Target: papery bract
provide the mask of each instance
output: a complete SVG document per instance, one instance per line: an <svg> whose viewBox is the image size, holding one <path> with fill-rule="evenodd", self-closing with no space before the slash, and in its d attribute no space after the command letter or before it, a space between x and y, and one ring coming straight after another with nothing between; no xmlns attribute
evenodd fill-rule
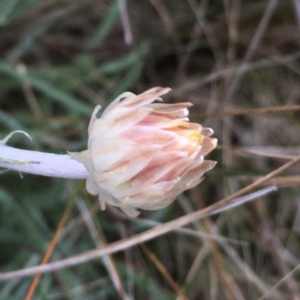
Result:
<svg viewBox="0 0 300 300"><path fill-rule="evenodd" d="M161 100L160 96L169 92L170 88L155 87L138 95L128 92L123 93L108 106L103 113L101 118L97 118L96 115L101 106L96 107L92 115L88 130L89 137L88 142L88 149L79 153L69 153L73 158L84 164L89 173L86 185L88 192L99 197L101 208L105 209L105 202L119 207L129 216L134 217L138 215L136 208L155 210L162 208L173 202L178 194L197 185L202 179L203 174L214 167L216 163L203 158L217 146L217 139L208 137L213 134L213 130L209 128L204 128L199 124L189 122L188 115L188 108L193 105L189 102L172 104L152 103L156 100Z"/></svg>

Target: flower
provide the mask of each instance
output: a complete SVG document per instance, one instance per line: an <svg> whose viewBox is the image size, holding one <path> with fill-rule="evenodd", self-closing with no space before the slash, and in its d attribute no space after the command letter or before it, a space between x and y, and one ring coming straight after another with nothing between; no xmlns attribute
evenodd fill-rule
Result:
<svg viewBox="0 0 300 300"><path fill-rule="evenodd" d="M173 202L178 194L197 185L203 179L202 175L216 165L215 161L204 160L204 157L216 147L218 139L208 137L213 134L213 130L209 128L204 128L199 124L189 122L188 115L188 108L193 105L189 102L172 104L152 103L156 100L163 100L159 97L169 92L171 88L155 87L138 95L128 92L123 93L108 106L103 113L101 118L97 118L96 114L101 109L99 105L95 108L91 118L88 130L88 149L79 153L69 153L72 158L84 164L89 173L86 183L87 190L90 194L99 196L102 211L105 209L105 203L120 207L129 217L136 217L139 213L135 208L140 208L148 210L155 210L163 208Z"/></svg>

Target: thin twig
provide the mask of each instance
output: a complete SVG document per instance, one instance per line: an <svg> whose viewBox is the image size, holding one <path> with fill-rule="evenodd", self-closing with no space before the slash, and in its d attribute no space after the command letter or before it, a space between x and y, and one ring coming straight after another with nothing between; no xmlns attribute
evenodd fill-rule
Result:
<svg viewBox="0 0 300 300"><path fill-rule="evenodd" d="M118 0L119 7L122 25L123 27L124 36L124 40L127 45L131 45L133 41L133 37L130 24L127 6L126 0Z"/></svg>
<svg viewBox="0 0 300 300"><path fill-rule="evenodd" d="M53 252L58 241L61 236L62 231L66 223L74 205L75 201L75 196L74 193L68 204L61 219L54 235L43 258L41 264L41 265L45 265L50 259ZM38 284L41 278L41 274L37 274L34 279L30 286L28 291L24 299L25 300L31 300L31 299Z"/></svg>
<svg viewBox="0 0 300 300"><path fill-rule="evenodd" d="M285 106L282 106L268 107L249 109L243 109L228 111L224 112L220 112L205 114L197 115L198 117L203 118L214 118L232 116L246 115L255 114L260 114L273 112L290 111L296 110L300 110L300 105L289 105Z"/></svg>
<svg viewBox="0 0 300 300"><path fill-rule="evenodd" d="M77 206L81 212L82 218L88 229L91 237L94 241L95 245L100 248L107 244L106 240L103 234L100 226L97 220L93 220L93 216L88 209L84 201L79 197L78 197L76 202ZM121 280L113 258L111 255L104 255L103 258L103 262L117 291L121 300L128 300L129 298L126 293Z"/></svg>
<svg viewBox="0 0 300 300"><path fill-rule="evenodd" d="M193 79L186 82L182 84L177 88L173 89L173 94L175 95L196 89L206 84L214 82L226 76L230 75L234 75L240 72L246 73L246 72L274 66L281 64L286 64L286 63L294 61L300 57L300 51L290 55L280 56L274 56L269 58L265 58L251 63L244 63L237 66L225 68L214 72L205 76L200 79Z"/></svg>
<svg viewBox="0 0 300 300"><path fill-rule="evenodd" d="M280 148L282 147L271 147L273 146L265 147L242 147L238 148L221 145L217 145L217 149L227 151L229 151L242 154L244 155L268 157L272 158L287 159L289 160L297 157L297 153L299 153L300 149L300 147L285 147L281 149Z"/></svg>
<svg viewBox="0 0 300 300"><path fill-rule="evenodd" d="M277 6L278 2L278 0L269 0L269 2L256 31L252 39L244 57L243 61L241 65L243 66L244 64L249 62L253 57L264 34L267 28L273 14ZM244 73L244 72L241 68L241 70L237 75L232 81L228 89L222 104L226 104L230 99L232 99L239 85L242 80Z"/></svg>

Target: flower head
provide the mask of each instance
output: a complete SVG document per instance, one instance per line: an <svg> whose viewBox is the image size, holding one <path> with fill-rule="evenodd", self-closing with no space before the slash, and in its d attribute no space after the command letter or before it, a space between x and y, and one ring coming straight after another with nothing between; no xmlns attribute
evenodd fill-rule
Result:
<svg viewBox="0 0 300 300"><path fill-rule="evenodd" d="M101 208L105 210L105 203L120 207L129 216L134 217L138 215L136 208L155 210L162 208L173 202L178 194L195 186L202 181L203 174L214 167L216 163L203 158L217 146L217 139L208 137L214 133L211 128L204 128L199 124L189 122L188 115L188 108L193 105L189 102L172 104L152 103L156 100L161 100L160 96L169 92L170 88L155 87L138 95L128 92L123 93L108 106L103 113L101 118L97 118L96 115L101 106L96 107L92 115L88 130L88 150L78 153L69 153L73 158L84 164L89 173L86 183L87 192L99 196Z"/></svg>

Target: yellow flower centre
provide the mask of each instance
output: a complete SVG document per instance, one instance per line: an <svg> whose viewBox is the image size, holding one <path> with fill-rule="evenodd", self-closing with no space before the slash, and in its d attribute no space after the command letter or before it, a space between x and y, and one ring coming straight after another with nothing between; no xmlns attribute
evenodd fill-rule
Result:
<svg viewBox="0 0 300 300"><path fill-rule="evenodd" d="M204 136L197 130L181 130L179 133L180 136L183 136L189 139L191 142L196 143L199 145L203 140Z"/></svg>
<svg viewBox="0 0 300 300"><path fill-rule="evenodd" d="M190 142L195 143L199 146L202 142L204 138L204 137L199 130L195 129L191 129L189 128L189 124L186 122L182 121L178 123L176 127L166 129L173 132L174 132L180 136L183 137L187 138Z"/></svg>

